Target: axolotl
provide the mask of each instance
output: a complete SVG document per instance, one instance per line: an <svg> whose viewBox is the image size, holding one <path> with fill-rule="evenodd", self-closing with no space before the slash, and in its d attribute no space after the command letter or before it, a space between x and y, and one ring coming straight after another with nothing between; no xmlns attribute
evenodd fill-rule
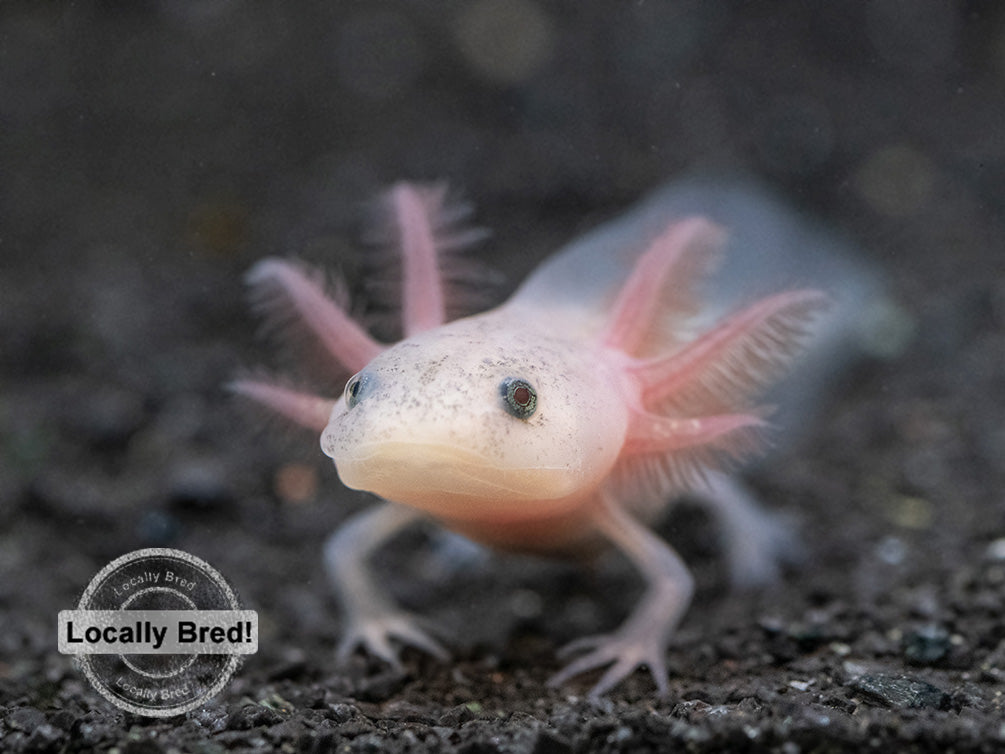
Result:
<svg viewBox="0 0 1005 754"><path fill-rule="evenodd" d="M379 343L326 292L318 276L297 262L270 257L253 266L247 281L272 310L299 319L350 376L339 398L326 398L293 389L279 380L241 379L234 389L320 435L321 450L333 460L343 484L381 497L384 502L351 518L329 538L324 554L327 571L344 609L346 627L337 652L341 659L361 648L397 667L402 646L412 646L444 660L449 654L414 615L397 606L366 567L369 555L405 527L427 517L479 543L506 550L573 556L613 546L627 556L645 579L646 591L624 623L612 633L575 641L563 651L574 659L550 680L555 686L585 672L606 668L590 694L602 695L640 667L647 666L660 693L667 693L666 646L692 599L693 579L676 551L647 527L670 501L689 491L708 503L723 525L731 571L737 583L769 580L775 573L783 537L776 522L726 473L733 463L761 451L769 411L755 399L784 373L809 337L822 337L816 324L829 296L812 286L777 290L728 308L699 296L699 284L719 263L725 232L711 220L682 213L673 196L658 196L624 219L604 227L548 259L497 309L448 322L446 312L453 251L471 236L458 222L465 213L438 187L399 183L382 200L385 227L400 252L403 340L393 344ZM768 274L749 272L750 280L787 276L775 268ZM756 271L757 258L743 262Z"/></svg>

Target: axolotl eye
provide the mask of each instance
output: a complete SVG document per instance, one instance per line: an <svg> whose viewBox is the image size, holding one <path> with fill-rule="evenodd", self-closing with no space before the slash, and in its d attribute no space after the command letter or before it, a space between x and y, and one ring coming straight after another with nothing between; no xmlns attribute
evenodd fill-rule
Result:
<svg viewBox="0 0 1005 754"><path fill-rule="evenodd" d="M374 383L374 377L370 373L364 372L360 372L350 378L346 384L344 391L344 397L348 409L352 409L372 390Z"/></svg>
<svg viewBox="0 0 1005 754"><path fill-rule="evenodd" d="M527 419L535 413L537 406L537 393L533 386L524 379L510 377L503 380L500 385L500 392L503 399L503 405L506 411L518 419Z"/></svg>

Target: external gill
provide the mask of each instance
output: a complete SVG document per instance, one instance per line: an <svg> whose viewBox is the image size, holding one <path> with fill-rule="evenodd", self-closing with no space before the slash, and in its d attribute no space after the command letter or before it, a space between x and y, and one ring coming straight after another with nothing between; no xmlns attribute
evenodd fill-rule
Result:
<svg viewBox="0 0 1005 754"><path fill-rule="evenodd" d="M450 209L445 205L443 190L399 183L388 192L383 203L388 209L384 222L392 231L402 258L403 292L402 320L404 332L409 335L443 325L446 317L444 287L437 254L443 247L457 245L462 236L448 236L441 233L451 222ZM282 321L294 320L307 328L339 366L350 374L360 371L387 347L367 334L365 328L351 318L343 307L328 295L306 266L288 260L269 258L257 263L247 275L246 281L269 316ZM294 390L273 381L249 378L233 381L229 387L308 429L323 430L337 401Z"/></svg>
<svg viewBox="0 0 1005 754"><path fill-rule="evenodd" d="M779 376L787 368L807 333L807 326L816 312L825 306L827 298L816 290L793 290L762 299L731 315L712 329L681 348L668 354L637 361L630 370L642 387L642 401L647 406L690 413L721 410L744 405L754 393Z"/></svg>
<svg viewBox="0 0 1005 754"><path fill-rule="evenodd" d="M695 450L695 460L714 462L716 456L740 458L757 449L766 424L766 410L750 407L750 399L760 388L779 375L795 355L813 313L824 305L826 298L817 291L795 290L763 299L736 313L706 333L670 354L633 361L628 370L639 390L639 404L632 409L625 449L625 456L679 453L673 468L684 468L693 464L684 463L690 449ZM686 480L677 479L678 487Z"/></svg>

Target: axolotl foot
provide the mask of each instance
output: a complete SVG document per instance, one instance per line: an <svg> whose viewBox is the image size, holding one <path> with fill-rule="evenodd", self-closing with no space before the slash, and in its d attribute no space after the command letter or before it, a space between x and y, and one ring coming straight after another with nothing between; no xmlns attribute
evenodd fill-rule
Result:
<svg viewBox="0 0 1005 754"><path fill-rule="evenodd" d="M577 675L609 665L607 669L587 695L593 700L602 696L642 666L647 666L661 696L668 695L668 675L665 659L665 640L657 633L651 632L622 630L614 633L580 638L564 646L559 652L559 657L564 658L582 652L587 652L568 664L548 680L548 686L555 687L562 685Z"/></svg>
<svg viewBox="0 0 1005 754"><path fill-rule="evenodd" d="M396 670L400 670L402 666L399 656L400 647L413 647L429 654L439 660L444 662L449 660L449 654L443 646L419 626L420 618L403 611L393 611L387 613L354 620L347 628L336 650L336 658L339 663L345 663L355 650L362 649L379 658Z"/></svg>
<svg viewBox="0 0 1005 754"><path fill-rule="evenodd" d="M362 649L400 670L400 646L412 646L444 661L449 660L449 653L421 627L419 617L397 607L373 580L366 566L366 560L373 550L420 518L418 511L389 503L353 515L326 543L324 559L326 570L336 593L345 608L346 628L336 652L338 662L344 662L356 649Z"/></svg>

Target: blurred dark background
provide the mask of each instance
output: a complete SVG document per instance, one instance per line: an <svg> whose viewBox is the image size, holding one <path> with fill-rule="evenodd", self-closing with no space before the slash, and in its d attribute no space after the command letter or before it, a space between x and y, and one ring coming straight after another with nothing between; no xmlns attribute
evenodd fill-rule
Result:
<svg viewBox="0 0 1005 754"><path fill-rule="evenodd" d="M182 327L211 342L232 322L236 275L265 254L293 254L330 264L343 258L363 201L395 179L444 179L476 203L479 221L496 231L498 267L512 286L545 252L669 178L688 173L750 173L856 238L896 274L961 274L965 260L995 244L1005 206L1005 13L998 3L903 0L827 3L505 1L245 3L225 0L70 3L6 1L0 5L0 321L4 380L84 370L102 381L155 379Z"/></svg>
<svg viewBox="0 0 1005 754"><path fill-rule="evenodd" d="M870 381L816 442L818 466L790 483L820 490L816 539L835 564L857 563L863 541L890 545L928 574L993 545L1005 529L999 492L1005 473L1003 218L1005 211L1005 6L991 0L847 0L838 3L772 2L509 0L240 2L236 0L49 2L2 0L0 12L0 611L15 617L0 638L0 677L69 677L50 635L55 610L72 607L87 579L114 556L142 546L173 545L210 559L256 607L271 606L274 633L299 646L316 634L329 649L333 610L315 568L321 537L365 497L341 490L311 437L262 431L263 417L228 398L220 386L240 367L274 362L244 303L241 274L262 255L287 253L342 271L359 309L370 305L355 255L362 204L397 179L446 180L477 206L476 220L495 234L477 253L501 275L500 296L547 253L675 175L751 175L858 244L887 273L892 290L921 332L911 352ZM837 468L853 481L838 489L840 506L825 500ZM857 574L836 591L862 594ZM883 586L922 578L905 571Z"/></svg>

